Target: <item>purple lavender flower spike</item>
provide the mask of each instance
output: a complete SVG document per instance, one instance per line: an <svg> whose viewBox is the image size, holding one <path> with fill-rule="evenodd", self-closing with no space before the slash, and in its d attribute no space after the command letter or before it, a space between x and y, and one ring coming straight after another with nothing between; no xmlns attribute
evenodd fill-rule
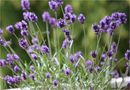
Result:
<svg viewBox="0 0 130 90"><path fill-rule="evenodd" d="M64 19L60 19L57 24L58 27L61 28L65 27L66 25L66 23Z"/></svg>
<svg viewBox="0 0 130 90"><path fill-rule="evenodd" d="M14 69L13 68L14 72L18 72L20 69L17 65L13 67L15 68Z"/></svg>
<svg viewBox="0 0 130 90"><path fill-rule="evenodd" d="M50 73L47 73L45 74L46 78L50 78L51 77Z"/></svg>
<svg viewBox="0 0 130 90"><path fill-rule="evenodd" d="M108 56L104 53L102 53L101 58L101 59L105 60L107 57Z"/></svg>
<svg viewBox="0 0 130 90"><path fill-rule="evenodd" d="M98 34L99 32L100 34L100 26L96 24L93 24L92 27L94 32Z"/></svg>
<svg viewBox="0 0 130 90"><path fill-rule="evenodd" d="M31 54L32 59L37 60L38 58L36 54Z"/></svg>
<svg viewBox="0 0 130 90"><path fill-rule="evenodd" d="M54 11L56 11L58 7L58 3L55 1L52 0L48 2L49 4L50 9Z"/></svg>
<svg viewBox="0 0 130 90"><path fill-rule="evenodd" d="M6 56L6 60L10 61L14 61L14 58L12 54L7 54Z"/></svg>
<svg viewBox="0 0 130 90"><path fill-rule="evenodd" d="M81 13L78 17L78 21L82 24L84 24L85 20L85 16Z"/></svg>
<svg viewBox="0 0 130 90"><path fill-rule="evenodd" d="M50 50L46 45L42 45L41 47L41 51L45 54L47 54L51 51Z"/></svg>
<svg viewBox="0 0 130 90"><path fill-rule="evenodd" d="M28 34L28 30L21 30L21 35L24 36L28 36L29 32Z"/></svg>
<svg viewBox="0 0 130 90"><path fill-rule="evenodd" d="M125 13L120 13L120 19L121 23L126 23L127 21L127 17Z"/></svg>
<svg viewBox="0 0 130 90"><path fill-rule="evenodd" d="M130 60L130 50L127 50L125 54L125 58L126 60Z"/></svg>
<svg viewBox="0 0 130 90"><path fill-rule="evenodd" d="M42 18L44 22L49 22L50 16L49 12L45 11L44 13L43 11Z"/></svg>
<svg viewBox="0 0 130 90"><path fill-rule="evenodd" d="M35 76L32 72L29 76L32 80L35 80Z"/></svg>
<svg viewBox="0 0 130 90"><path fill-rule="evenodd" d="M0 37L3 33L3 31L0 27Z"/></svg>
<svg viewBox="0 0 130 90"><path fill-rule="evenodd" d="M71 72L72 71L68 68L64 70L65 75L68 75L66 76L70 75Z"/></svg>
<svg viewBox="0 0 130 90"><path fill-rule="evenodd" d="M113 53L112 50L109 50L107 53L108 58L109 57L112 57Z"/></svg>
<svg viewBox="0 0 130 90"><path fill-rule="evenodd" d="M26 80L27 78L27 73L23 71L22 70L21 78L22 80Z"/></svg>
<svg viewBox="0 0 130 90"><path fill-rule="evenodd" d="M21 4L22 10L25 10L26 11L30 9L30 4L29 0L21 0Z"/></svg>
<svg viewBox="0 0 130 90"><path fill-rule="evenodd" d="M70 60L73 64L75 62L74 57L71 53L70 58Z"/></svg>
<svg viewBox="0 0 130 90"><path fill-rule="evenodd" d="M100 71L101 69L101 67L100 66L96 66L95 69L96 71Z"/></svg>
<svg viewBox="0 0 130 90"><path fill-rule="evenodd" d="M79 51L74 54L74 58L78 60L82 55L82 53L83 52Z"/></svg>
<svg viewBox="0 0 130 90"><path fill-rule="evenodd" d="M14 61L15 60L19 60L20 58L17 54L13 54Z"/></svg>
<svg viewBox="0 0 130 90"><path fill-rule="evenodd" d="M24 20L29 21L35 22L39 19L38 18L34 12L24 12L23 14Z"/></svg>
<svg viewBox="0 0 130 90"><path fill-rule="evenodd" d="M57 20L54 18L50 18L49 20L49 24L53 27L56 27Z"/></svg>
<svg viewBox="0 0 130 90"><path fill-rule="evenodd" d="M27 30L28 29L27 22L23 20L19 22L18 21L15 25L15 28L19 30Z"/></svg>
<svg viewBox="0 0 130 90"><path fill-rule="evenodd" d="M97 57L97 51L92 51L91 54L92 57L95 58Z"/></svg>
<svg viewBox="0 0 130 90"><path fill-rule="evenodd" d="M53 85L56 86L58 85L58 81L57 80L53 80Z"/></svg>
<svg viewBox="0 0 130 90"><path fill-rule="evenodd" d="M10 25L6 27L6 29L10 34L11 32L11 34L15 32L14 27L11 25Z"/></svg>
<svg viewBox="0 0 130 90"><path fill-rule="evenodd" d="M68 5L65 6L65 13L72 13L73 11L73 10L72 6L68 4Z"/></svg>
<svg viewBox="0 0 130 90"><path fill-rule="evenodd" d="M28 43L26 39L22 38L19 40L19 46L24 49L27 49L28 47Z"/></svg>

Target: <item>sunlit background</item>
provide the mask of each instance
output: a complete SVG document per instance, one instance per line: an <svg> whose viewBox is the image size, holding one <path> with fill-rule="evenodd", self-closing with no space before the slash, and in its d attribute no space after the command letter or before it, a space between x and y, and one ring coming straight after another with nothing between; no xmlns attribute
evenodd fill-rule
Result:
<svg viewBox="0 0 130 90"><path fill-rule="evenodd" d="M82 26L79 22L76 22L74 25L74 45L75 51L80 50L83 52L85 47L87 48L87 56L89 56L90 51L95 49L97 41L96 40L96 36L94 32L92 30L92 24L94 23L98 23L103 17L107 15L111 15L114 12L123 12L127 14L127 18L128 18L127 24L125 24L119 27L116 31L116 33L113 39L114 41L115 39L116 43L119 35L119 31L121 30L121 35L120 33L121 38L119 46L118 54L117 58L121 58L124 56L124 52L129 48L130 27L129 29L130 23L129 24L130 18L129 19L130 14L130 1L128 0L64 0L63 8L66 4L71 4L74 10L74 12L77 16L81 13L83 13L86 17L85 26L86 34L86 38L83 37L83 33ZM20 4L20 0L0 0L0 28L1 28L5 31L6 26L12 24L14 25L17 22L23 19L21 6ZM42 20L41 16L44 11L48 11L51 13L51 16L54 16L54 12L50 10L49 11L48 1L49 0L30 0L31 4L31 11L34 12L35 12L39 19L38 21L38 25L39 25L41 30L44 31L45 31L45 24ZM29 61L27 56L23 50L19 48L17 41L14 37L14 36L6 32L4 32L4 35L7 40L9 40L13 41L11 46L14 48L14 49L22 59ZM7 52L6 53L5 49L0 46L0 58L4 58L5 57ZM60 39L60 45L61 45L64 38L61 32L61 31L58 32L58 36ZM104 47L105 42L108 42L107 38L104 36L105 37L101 39L102 43L99 44L101 45L99 46ZM58 18L62 18L63 17L62 14L60 7L57 12L58 14ZM5 73L9 73L6 69L1 72L2 73L5 74ZM17 30L16 33L19 38L20 36L20 34ZM50 29L50 36L52 40L51 31L52 33L52 29ZM123 69L124 66L122 65L119 67ZM0 84L0 87L2 87L2 84ZM45 38L47 37L45 36L44 36Z"/></svg>

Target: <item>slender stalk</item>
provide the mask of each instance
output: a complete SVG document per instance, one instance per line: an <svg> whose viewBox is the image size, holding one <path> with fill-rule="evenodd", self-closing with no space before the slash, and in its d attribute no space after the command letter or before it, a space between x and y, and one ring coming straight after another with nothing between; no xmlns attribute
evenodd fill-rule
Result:
<svg viewBox="0 0 130 90"><path fill-rule="evenodd" d="M86 34L84 24L83 25L83 29L85 41L86 41ZM86 42L85 44L85 57L86 55Z"/></svg>
<svg viewBox="0 0 130 90"><path fill-rule="evenodd" d="M64 11L62 5L60 5L63 16L64 15Z"/></svg>
<svg viewBox="0 0 130 90"><path fill-rule="evenodd" d="M48 43L50 50L50 56L52 57L51 45L50 40L49 34L50 34L49 30L48 29L48 23L46 21L46 27L47 37Z"/></svg>

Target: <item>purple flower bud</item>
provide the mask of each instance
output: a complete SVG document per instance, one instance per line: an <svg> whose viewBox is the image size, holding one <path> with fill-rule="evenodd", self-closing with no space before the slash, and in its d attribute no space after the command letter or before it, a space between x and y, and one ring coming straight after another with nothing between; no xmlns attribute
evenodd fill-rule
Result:
<svg viewBox="0 0 130 90"><path fill-rule="evenodd" d="M60 19L57 24L58 27L62 28L66 26L66 23L64 19Z"/></svg>
<svg viewBox="0 0 130 90"><path fill-rule="evenodd" d="M24 20L29 21L35 22L39 19L38 18L34 12L24 12L23 14Z"/></svg>
<svg viewBox="0 0 130 90"><path fill-rule="evenodd" d="M46 45L42 45L41 47L41 51L45 54L47 54L51 51L50 50Z"/></svg>
<svg viewBox="0 0 130 90"><path fill-rule="evenodd" d="M65 13L64 16L65 21L66 20L70 20L72 14L70 13Z"/></svg>
<svg viewBox="0 0 130 90"><path fill-rule="evenodd" d="M97 54L97 51L92 51L91 54L92 57L95 58L96 58Z"/></svg>
<svg viewBox="0 0 130 90"><path fill-rule="evenodd" d="M117 70L113 70L115 71L111 72L112 77L115 78L119 78L119 74Z"/></svg>
<svg viewBox="0 0 130 90"><path fill-rule="evenodd" d="M21 30L21 35L24 36L28 36L28 31L26 30Z"/></svg>
<svg viewBox="0 0 130 90"><path fill-rule="evenodd" d="M116 53L117 51L117 46L115 42L113 42L111 46L111 51L112 49L113 53Z"/></svg>
<svg viewBox="0 0 130 90"><path fill-rule="evenodd" d="M13 56L13 54L7 54L6 57L7 60L10 61L14 61L15 60Z"/></svg>
<svg viewBox="0 0 130 90"><path fill-rule="evenodd" d="M21 0L21 4L22 10L29 10L30 8L30 4L29 0Z"/></svg>
<svg viewBox="0 0 130 90"><path fill-rule="evenodd" d="M36 54L31 54L32 59L37 60L38 58Z"/></svg>
<svg viewBox="0 0 130 90"><path fill-rule="evenodd" d="M0 27L0 37L3 33L3 31Z"/></svg>
<svg viewBox="0 0 130 90"><path fill-rule="evenodd" d="M15 25L15 28L19 30L27 30L28 28L27 24L23 19L21 22L17 22Z"/></svg>
<svg viewBox="0 0 130 90"><path fill-rule="evenodd" d="M56 86L58 85L58 81L57 80L53 80L53 85Z"/></svg>
<svg viewBox="0 0 130 90"><path fill-rule="evenodd" d="M18 72L20 69L17 65L13 67L15 68L14 69L13 68L14 72Z"/></svg>
<svg viewBox="0 0 130 90"><path fill-rule="evenodd" d="M34 44L38 44L38 38L37 37L33 37L32 40L33 45Z"/></svg>
<svg viewBox="0 0 130 90"><path fill-rule="evenodd" d="M130 60L130 50L127 50L125 54L125 58L126 60Z"/></svg>
<svg viewBox="0 0 130 90"><path fill-rule="evenodd" d="M73 64L75 62L74 57L73 55L70 55L70 60Z"/></svg>
<svg viewBox="0 0 130 90"><path fill-rule="evenodd" d="M76 15L74 14L72 14L70 18L71 23L74 23L76 19Z"/></svg>
<svg viewBox="0 0 130 90"><path fill-rule="evenodd" d="M62 44L62 48L67 48L67 47L70 43L71 42L67 39L65 39Z"/></svg>
<svg viewBox="0 0 130 90"><path fill-rule="evenodd" d="M108 58L109 57L112 57L113 53L112 50L109 50L107 53Z"/></svg>
<svg viewBox="0 0 130 90"><path fill-rule="evenodd" d="M58 3L52 0L52 1L47 2L49 3L49 6L51 10L56 11L58 7Z"/></svg>
<svg viewBox="0 0 130 90"><path fill-rule="evenodd" d="M6 64L6 60L2 59L0 61L0 67L2 67L6 66L7 62Z"/></svg>
<svg viewBox="0 0 130 90"><path fill-rule="evenodd" d="M85 63L86 67L89 72L92 72L93 68L93 64L94 64L91 60L87 60Z"/></svg>
<svg viewBox="0 0 130 90"><path fill-rule="evenodd" d="M120 19L121 23L126 23L127 21L127 17L125 13L120 13Z"/></svg>
<svg viewBox="0 0 130 90"><path fill-rule="evenodd" d="M78 60L82 55L82 53L83 52L79 51L74 54L74 58Z"/></svg>
<svg viewBox="0 0 130 90"><path fill-rule="evenodd" d="M34 71L34 66L31 65L30 68L31 71Z"/></svg>
<svg viewBox="0 0 130 90"><path fill-rule="evenodd" d="M26 80L27 78L27 73L23 71L22 70L21 78L22 80Z"/></svg>
<svg viewBox="0 0 130 90"><path fill-rule="evenodd" d="M51 77L50 73L47 73L45 74L46 78L50 78Z"/></svg>
<svg viewBox="0 0 130 90"><path fill-rule="evenodd" d="M44 22L49 22L50 16L50 15L46 10L44 13L43 11L42 18Z"/></svg>
<svg viewBox="0 0 130 90"><path fill-rule="evenodd" d="M96 71L100 71L101 69L101 67L100 66L96 66L95 69Z"/></svg>
<svg viewBox="0 0 130 90"><path fill-rule="evenodd" d="M56 1L58 5L62 5L63 4L63 0L56 0Z"/></svg>
<svg viewBox="0 0 130 90"><path fill-rule="evenodd" d="M10 44L10 41L6 41L0 37L0 45L6 47Z"/></svg>
<svg viewBox="0 0 130 90"><path fill-rule="evenodd" d="M68 68L64 70L65 75L70 75L71 72L69 68Z"/></svg>
<svg viewBox="0 0 130 90"><path fill-rule="evenodd" d="M93 30L95 33L99 33L100 31L100 26L96 24L93 24L92 26Z"/></svg>
<svg viewBox="0 0 130 90"><path fill-rule="evenodd" d="M65 6L65 13L72 13L73 11L73 10L72 6L68 4L68 5Z"/></svg>
<svg viewBox="0 0 130 90"><path fill-rule="evenodd" d="M13 26L11 25L10 25L6 27L6 30L10 33L14 33L14 31L15 31Z"/></svg>
<svg viewBox="0 0 130 90"><path fill-rule="evenodd" d="M101 59L105 60L107 57L108 56L104 53L102 53L101 58Z"/></svg>
<svg viewBox="0 0 130 90"><path fill-rule="evenodd" d="M110 28L113 30L115 30L117 27L117 23L115 22L111 22L110 24Z"/></svg>
<svg viewBox="0 0 130 90"><path fill-rule="evenodd" d="M50 18L49 20L49 24L54 27L56 26L57 20L54 18Z"/></svg>
<svg viewBox="0 0 130 90"><path fill-rule="evenodd" d="M29 76L32 80L35 80L35 76L32 72Z"/></svg>
<svg viewBox="0 0 130 90"><path fill-rule="evenodd" d="M19 40L19 46L24 49L27 49L28 47L28 43L26 39L22 38Z"/></svg>
<svg viewBox="0 0 130 90"><path fill-rule="evenodd" d="M78 17L78 21L82 24L84 24L85 20L85 16L81 13Z"/></svg>

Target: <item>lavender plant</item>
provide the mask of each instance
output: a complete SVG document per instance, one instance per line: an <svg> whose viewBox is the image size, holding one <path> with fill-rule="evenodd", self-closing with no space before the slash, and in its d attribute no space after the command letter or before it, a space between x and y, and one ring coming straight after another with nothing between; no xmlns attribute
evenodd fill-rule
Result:
<svg viewBox="0 0 130 90"><path fill-rule="evenodd" d="M98 24L93 24L92 29L95 33L97 37L97 44L96 48L88 53L91 56L86 58L81 51L73 52L73 35L74 33L71 27L77 20L83 27L84 37L86 36L85 33L84 24L87 17L81 13L79 16L76 16L71 5L67 4L63 10L62 3L63 5L63 0L50 0L48 3L51 10L55 13L55 17L51 16L48 11L44 11L42 15L43 22L46 24L46 32L41 31L37 23L38 19L37 15L33 12L30 12L30 4L29 0L21 0L21 5L23 12L23 20L19 21L14 25L8 25L6 28L7 31L15 37L20 48L22 48L27 54L31 60L30 63L23 62L22 58L17 54L11 46L12 41L7 41L3 36L3 31L4 30L0 29L0 45L4 47L8 52L5 58L0 58L0 69L6 68L10 69L13 73L12 75L8 75L4 76L0 73L0 78L7 84L11 87L17 87L22 88L27 87L34 88L51 89L55 88L60 89L76 89L99 90L111 90L110 82L111 78L119 78L119 72L115 69L117 62L115 64L119 44L120 40L120 36L117 42L112 41L112 37L113 37L116 30L119 26L127 22L127 17L125 13L119 12L113 12L111 16L106 16L100 20ZM103 34L106 34L109 39L108 43L105 45L103 50L100 50L100 42ZM127 50L124 56L126 60L126 77L129 69L130 59L130 50ZM56 31L63 32L65 39L60 46ZM57 12L58 8L61 8L63 15L62 19L57 17ZM54 41L50 40L49 24L53 30L53 37ZM16 30L19 30L21 36L19 39L15 33ZM47 36L47 40L44 39L43 34L45 33ZM86 54L86 47L85 52Z"/></svg>

